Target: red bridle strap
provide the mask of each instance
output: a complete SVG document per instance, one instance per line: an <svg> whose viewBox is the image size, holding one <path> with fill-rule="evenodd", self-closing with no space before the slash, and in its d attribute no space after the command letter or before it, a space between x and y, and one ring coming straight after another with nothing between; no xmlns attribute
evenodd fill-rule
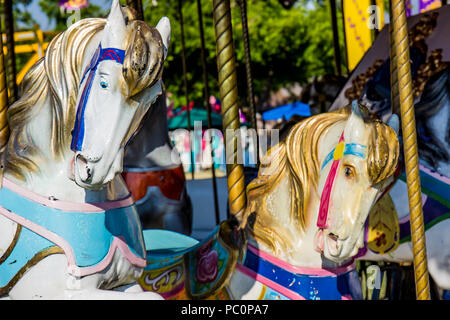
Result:
<svg viewBox="0 0 450 320"><path fill-rule="evenodd" d="M341 160L343 156L345 147L344 138L344 132L342 132L339 142L335 149L333 153L333 161L325 183L321 197L318 217L317 222L317 226L320 228L327 228L327 224L330 201L331 194L334 183L335 178L337 174Z"/></svg>

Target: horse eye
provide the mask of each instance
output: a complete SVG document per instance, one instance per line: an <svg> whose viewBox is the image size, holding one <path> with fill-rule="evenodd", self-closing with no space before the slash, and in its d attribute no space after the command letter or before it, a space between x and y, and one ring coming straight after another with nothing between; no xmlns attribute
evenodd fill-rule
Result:
<svg viewBox="0 0 450 320"><path fill-rule="evenodd" d="M105 81L101 81L100 84L100 86L104 89L108 88L109 84Z"/></svg>
<svg viewBox="0 0 450 320"><path fill-rule="evenodd" d="M351 178L355 176L355 172L353 168L350 166L346 165L344 168L344 174L347 178Z"/></svg>

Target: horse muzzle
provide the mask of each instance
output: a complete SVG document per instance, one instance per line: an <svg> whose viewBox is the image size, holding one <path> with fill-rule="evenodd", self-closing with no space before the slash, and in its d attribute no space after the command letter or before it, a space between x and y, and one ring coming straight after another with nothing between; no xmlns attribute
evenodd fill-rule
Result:
<svg viewBox="0 0 450 320"><path fill-rule="evenodd" d="M104 157L98 156L92 157L82 152L77 152L74 157L72 168L72 171L75 182L82 187L89 190L99 190L105 187L108 182L112 181L116 174L120 173L122 170L123 152L119 152L110 162Z"/></svg>
<svg viewBox="0 0 450 320"><path fill-rule="evenodd" d="M340 262L349 258L346 252L347 252L346 248L349 247L349 237L342 237L338 234L334 233L330 230L326 228L324 229L320 228L317 232L315 238L315 250L324 255L328 259L336 262Z"/></svg>

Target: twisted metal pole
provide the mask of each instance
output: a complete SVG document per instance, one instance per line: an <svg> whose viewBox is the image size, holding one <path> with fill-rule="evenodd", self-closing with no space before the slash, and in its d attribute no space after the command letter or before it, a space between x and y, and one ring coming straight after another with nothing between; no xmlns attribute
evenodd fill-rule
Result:
<svg viewBox="0 0 450 320"><path fill-rule="evenodd" d="M209 102L209 93L208 78L206 58L206 54L204 34L202 14L201 4L201 0L197 0L197 6L198 16L199 28L201 43L202 69L203 73L204 91L204 103L207 113L208 129L211 129L212 125L211 116L211 106ZM211 168L213 188L214 204L216 224L217 226L220 222L220 215L218 202L217 187L216 177L215 170L214 153L214 149L212 143L212 136L210 135L210 139L212 164Z"/></svg>
<svg viewBox="0 0 450 320"><path fill-rule="evenodd" d="M9 77L7 84L10 93L9 100L9 104L11 104L17 99L18 93L17 85L16 80L16 62L14 46L14 28L13 7L12 0L4 0L5 26L6 40L6 44L8 52L7 57L7 73Z"/></svg>
<svg viewBox="0 0 450 320"><path fill-rule="evenodd" d="M143 21L144 20L143 11L143 7L142 0L127 0L127 5L131 7L136 10L137 14L137 16L136 18Z"/></svg>
<svg viewBox="0 0 450 320"><path fill-rule="evenodd" d="M410 67L409 44L405 5L404 0L392 0L392 27L393 43L396 56L398 91L398 96L401 114L402 130L404 154L410 214L411 231L414 259L414 266L416 289L416 296L418 300L430 300L429 278L427 266L427 262L425 236L422 206L422 201L419 171L415 116L413 102L411 72Z"/></svg>
<svg viewBox="0 0 450 320"><path fill-rule="evenodd" d="M392 20L389 24L390 54L390 69L391 91L391 113L394 114L394 113L400 116L399 95L398 89L399 89L398 85L397 72L397 62L394 42L393 25ZM392 1L389 1L389 16L393 18L392 9Z"/></svg>
<svg viewBox="0 0 450 320"><path fill-rule="evenodd" d="M242 164L238 164L238 150L241 146L238 138L240 127L240 123L238 105L238 96L236 67L232 33L230 2L229 0L213 0L213 13L216 43L216 49L218 72L218 79L222 104L223 128L225 132L225 140L226 152L228 193L230 213L234 216L239 215L244 211L246 204L246 199L244 179L244 173Z"/></svg>
<svg viewBox="0 0 450 320"><path fill-rule="evenodd" d="M247 84L248 98L250 114L252 128L256 130L256 145L255 147L256 151L256 155L257 165L259 165L259 141L257 124L256 113L256 108L254 100L253 81L251 70L251 59L250 46L248 26L247 19L247 0L237 0L239 6L240 6L242 26L245 58Z"/></svg>
<svg viewBox="0 0 450 320"><path fill-rule="evenodd" d="M1 189L4 166L4 154L9 137L10 131L8 124L7 118L6 114L8 106L8 95L6 74L5 70L2 39L0 35L0 187ZM0 24L0 30L1 28L1 22Z"/></svg>

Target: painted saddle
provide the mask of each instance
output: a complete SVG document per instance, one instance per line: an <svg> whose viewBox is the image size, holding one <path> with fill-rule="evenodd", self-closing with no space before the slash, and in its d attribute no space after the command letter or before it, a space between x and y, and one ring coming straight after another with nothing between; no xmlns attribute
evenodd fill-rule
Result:
<svg viewBox="0 0 450 320"><path fill-rule="evenodd" d="M142 225L144 229L163 229L170 230L189 235L192 230L192 208L189 196L186 191L186 181L182 165L172 169L158 170L135 168L129 168L125 167L122 175L135 201Z"/></svg>
<svg viewBox="0 0 450 320"><path fill-rule="evenodd" d="M145 291L157 292L166 299L176 300L193 299L215 299L228 300L232 297L227 290L226 285L239 258L240 250L242 246L243 234L231 226L228 221L223 221L207 238L200 242L188 236L167 230L144 230L144 236L147 249L147 266L138 282Z"/></svg>
<svg viewBox="0 0 450 320"><path fill-rule="evenodd" d="M325 299L333 300L354 299L361 299L360 284L354 263L351 263L341 268L333 270L294 267L271 256L248 244L244 232L238 229L228 220L223 222L205 239L200 242L190 237L166 230L144 230L144 235L147 251L147 266L138 282L144 290L160 293L165 299L199 299L226 300L233 299L233 293L230 288L229 281L235 272L241 273L262 285L263 289L258 299L263 300L285 300L294 299L301 300L310 299L314 300Z"/></svg>

